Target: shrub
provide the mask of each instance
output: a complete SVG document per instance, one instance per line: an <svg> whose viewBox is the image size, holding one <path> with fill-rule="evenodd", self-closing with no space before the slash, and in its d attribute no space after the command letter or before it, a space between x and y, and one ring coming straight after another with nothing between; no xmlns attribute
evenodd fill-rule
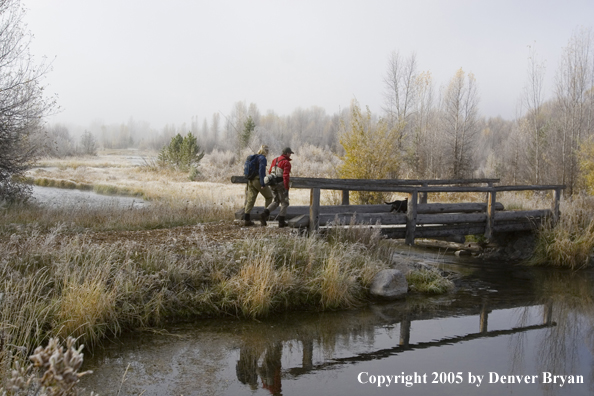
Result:
<svg viewBox="0 0 594 396"><path fill-rule="evenodd" d="M196 138L192 133L188 133L184 138L179 133L171 139L170 143L161 150L159 154L158 159L162 166L172 166L183 171L187 171L192 167L197 167L204 156L204 154L197 142Z"/></svg>
<svg viewBox="0 0 594 396"><path fill-rule="evenodd" d="M343 131L340 138L340 143L345 151L345 155L341 158L344 162L339 169L340 178L365 179L381 179L394 177L397 173L399 164L397 142L398 129L394 128L390 129L384 120L374 121L369 108L364 115L357 102L353 101L351 108L351 118L348 126L342 125ZM385 198L385 193L360 191L362 192L353 192L354 201L364 204L381 203Z"/></svg>

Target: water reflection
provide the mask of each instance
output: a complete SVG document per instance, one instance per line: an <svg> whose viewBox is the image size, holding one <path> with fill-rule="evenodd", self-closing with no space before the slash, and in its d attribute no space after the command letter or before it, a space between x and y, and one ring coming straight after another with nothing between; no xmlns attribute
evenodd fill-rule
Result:
<svg viewBox="0 0 594 396"><path fill-rule="evenodd" d="M519 393L527 395L591 395L594 376L593 300L592 273L574 274L549 270L482 267L460 280L456 293L434 298L414 298L394 303L373 305L358 311L326 313L293 313L259 323L234 320L216 320L169 329L171 335L124 338L122 344L107 345L104 351L87 361L87 368L96 372L84 380L89 389L101 383L102 394L115 394L119 390L106 388L107 378L119 379L129 363L133 367L119 394L183 394L258 395L331 394L356 395L364 393L424 395L428 393L497 395ZM427 382L410 386L398 383L388 387L360 383L358 376L363 372L374 375L426 374ZM489 371L501 376L538 375L539 383L488 383ZM584 384L542 384L542 372L584 377ZM462 383L448 383L446 375L450 373L463 373ZM481 385L469 383L470 373L485 376ZM432 383L434 373L445 373L446 383Z"/></svg>

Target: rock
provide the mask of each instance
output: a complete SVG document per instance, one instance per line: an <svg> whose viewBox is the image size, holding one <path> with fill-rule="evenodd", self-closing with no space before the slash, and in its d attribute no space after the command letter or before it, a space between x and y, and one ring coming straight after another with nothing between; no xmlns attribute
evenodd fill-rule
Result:
<svg viewBox="0 0 594 396"><path fill-rule="evenodd" d="M386 269L379 272L374 278L371 285L370 292L372 296L387 299L397 299L405 296L408 290L408 284L405 276L401 271L394 269Z"/></svg>
<svg viewBox="0 0 594 396"><path fill-rule="evenodd" d="M455 256L457 257L464 256L469 256L473 253L471 251L467 250L459 250L455 252Z"/></svg>

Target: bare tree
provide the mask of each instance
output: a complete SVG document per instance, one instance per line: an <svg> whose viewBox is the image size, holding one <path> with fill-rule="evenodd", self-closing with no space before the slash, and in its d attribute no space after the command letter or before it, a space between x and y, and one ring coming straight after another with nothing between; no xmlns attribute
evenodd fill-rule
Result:
<svg viewBox="0 0 594 396"><path fill-rule="evenodd" d="M544 115L543 108L544 97L543 94L543 83L545 67L543 63L538 62L536 52L534 46L529 46L528 80L525 89L522 103L526 111L525 115L520 124L522 130L527 136L527 148L526 152L527 160L531 176L530 181L535 184L541 183L542 179L541 171L544 160L545 154L544 150L547 139L547 121Z"/></svg>
<svg viewBox="0 0 594 396"><path fill-rule="evenodd" d="M412 172L414 176L423 178L432 177L436 177L436 171L441 165L438 160L440 151L439 147L436 120L436 111L434 103L434 92L432 78L430 72L423 72L418 75L415 82L416 90L416 99L414 103L414 115L411 119L411 148L409 156L409 162L412 168Z"/></svg>
<svg viewBox="0 0 594 396"><path fill-rule="evenodd" d="M476 137L479 131L478 124L478 105L479 101L475 79L472 73L467 74L460 68L451 80L444 93L442 114L443 132L446 136L447 162L449 169L449 176L457 179L470 176L474 167L473 154Z"/></svg>
<svg viewBox="0 0 594 396"><path fill-rule="evenodd" d="M81 138L81 145L82 153L86 155L97 156L97 145L95 136L89 131L85 130Z"/></svg>
<svg viewBox="0 0 594 396"><path fill-rule="evenodd" d="M594 109L592 109L592 99L594 83L594 39L591 30L582 29L574 33L564 51L556 81L556 95L558 110L558 130L560 134L561 150L560 164L563 170L561 183L568 185L568 192L572 195L577 185L577 151L582 140L592 134L593 128Z"/></svg>
<svg viewBox="0 0 594 396"><path fill-rule="evenodd" d="M31 36L24 28L23 18L24 12L19 0L0 0L0 199L11 200L26 198L31 191L18 182L18 177L23 175L37 155L39 147L33 144L33 136L41 131L43 117L52 109L54 103L44 98L41 80L48 70L48 66L35 64L29 52L29 45L31 41Z"/></svg>
<svg viewBox="0 0 594 396"><path fill-rule="evenodd" d="M386 113L389 127L401 131L398 137L398 147L402 149L403 140L404 136L407 131L406 127L414 105L416 89L416 56L413 52L406 60L401 58L399 52L394 51L390 56L388 64L388 70L384 79L385 87L385 105L384 110Z"/></svg>

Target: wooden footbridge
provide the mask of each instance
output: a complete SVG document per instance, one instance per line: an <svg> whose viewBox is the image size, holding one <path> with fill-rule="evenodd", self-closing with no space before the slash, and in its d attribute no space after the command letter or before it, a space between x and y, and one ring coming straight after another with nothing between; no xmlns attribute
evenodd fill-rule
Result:
<svg viewBox="0 0 594 396"><path fill-rule="evenodd" d="M335 225L364 224L381 225L382 232L390 238L402 238L411 246L416 238L444 237L460 235L484 235L487 240L491 240L495 234L501 233L534 230L546 219L556 222L559 218L559 204L563 185L522 185L498 186L499 179L423 180L407 180L385 179L373 180L347 179L304 178L292 177L291 188L311 189L310 206L289 206L286 217L290 226L314 230ZM505 191L553 191L551 207L537 210L505 210L502 204L497 202L497 194ZM349 205L349 191L360 191L402 193L408 196L406 213L391 212L391 205ZM483 193L485 197L484 202L450 203L427 202L430 193ZM322 189L342 191L342 205L320 205L320 198ZM251 213L253 219L263 212L264 207L254 207ZM233 176L230 180L234 183L247 183L243 176ZM243 215L243 208L235 213L236 219L241 219ZM278 209L271 214L271 219L278 213Z"/></svg>

